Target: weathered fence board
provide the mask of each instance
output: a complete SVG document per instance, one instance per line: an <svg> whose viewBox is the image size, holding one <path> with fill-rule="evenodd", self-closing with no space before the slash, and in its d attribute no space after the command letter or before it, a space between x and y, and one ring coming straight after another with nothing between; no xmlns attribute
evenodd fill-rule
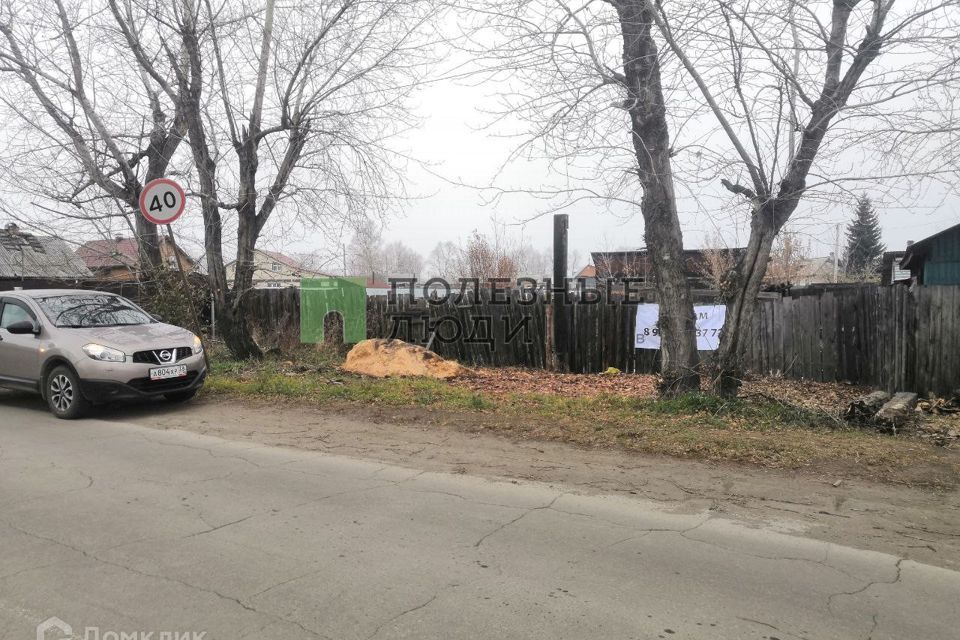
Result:
<svg viewBox="0 0 960 640"><path fill-rule="evenodd" d="M748 367L756 372L825 381L848 381L872 385L891 391L912 390L922 393L949 393L960 385L960 286L924 286L912 291L905 287L864 286L856 289L827 291L819 295L762 301L752 340L760 345L745 354Z"/></svg>

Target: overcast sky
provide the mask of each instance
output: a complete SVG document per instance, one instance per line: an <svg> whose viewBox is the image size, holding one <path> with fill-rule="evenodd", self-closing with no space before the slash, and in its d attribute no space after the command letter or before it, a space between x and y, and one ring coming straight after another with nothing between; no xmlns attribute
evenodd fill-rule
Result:
<svg viewBox="0 0 960 640"><path fill-rule="evenodd" d="M482 187L497 177L496 185L505 189L536 189L546 184L561 184L564 178L541 162L515 161L498 175L498 171L519 140L498 136L482 126L490 117L485 114L496 106L498 87L493 84L475 87L451 80L434 84L422 92L416 109L423 121L422 127L408 136L407 148L411 156L430 164L433 170L448 180L413 167L408 180L410 193L423 196L407 203L387 225L385 239L401 241L426 256L438 241L464 239L472 230L489 231L493 220L510 225L510 232L522 237L536 248L548 249L552 235L552 215L535 216L549 209L543 201L525 194L508 195L491 205L491 191L454 185L459 182ZM587 264L591 251L643 246L643 221L639 213L623 205L611 212L599 203L585 201L565 211L570 214L570 251L578 253L579 263ZM903 248L907 240L918 240L960 221L960 203L955 197L945 199L942 193L933 188L926 193L910 194L917 201L906 208L875 193L884 241L890 250ZM828 255L832 250L837 223L846 223L852 215L853 204L813 208L810 203L803 203L788 227L809 238L814 255ZM687 197L680 200L685 247L698 248L719 230L729 244L743 246L747 238L746 220L741 215L739 227L728 217L713 216L697 209ZM310 232L295 244L294 251L310 252L330 240ZM279 247L287 242L275 237L264 242Z"/></svg>

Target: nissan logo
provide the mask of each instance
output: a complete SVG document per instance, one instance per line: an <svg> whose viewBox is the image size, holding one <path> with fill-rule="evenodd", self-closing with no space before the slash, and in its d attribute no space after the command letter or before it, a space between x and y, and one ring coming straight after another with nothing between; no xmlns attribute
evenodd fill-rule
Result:
<svg viewBox="0 0 960 640"><path fill-rule="evenodd" d="M163 350L157 353L158 359L162 362L172 362L175 353L170 350Z"/></svg>

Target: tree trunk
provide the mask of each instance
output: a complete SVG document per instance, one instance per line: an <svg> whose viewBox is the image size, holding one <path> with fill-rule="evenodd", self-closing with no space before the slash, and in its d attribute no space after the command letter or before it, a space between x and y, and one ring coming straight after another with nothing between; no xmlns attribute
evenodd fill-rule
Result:
<svg viewBox="0 0 960 640"><path fill-rule="evenodd" d="M135 215L136 219L135 227L139 249L140 266L139 270L141 279L151 281L155 273L164 266L160 248L160 238L157 226L144 218L138 211Z"/></svg>
<svg viewBox="0 0 960 640"><path fill-rule="evenodd" d="M699 390L698 355L696 347L695 319L688 281L685 276L682 235L677 210L670 155L671 151L657 47L652 35L653 18L645 0L623 0L616 3L624 42L624 80L629 94L625 104L630 116L632 140L638 165L638 177L643 189L641 209L645 225L645 244L651 259L659 297L662 366L659 392L663 395L674 395Z"/></svg>
<svg viewBox="0 0 960 640"><path fill-rule="evenodd" d="M713 391L723 397L736 397L743 374L742 359L743 340L752 323L758 304L757 300L767 268L774 239L796 209L806 186L806 178L832 118L836 111L835 106L818 103L810 122L804 130L798 152L791 161L786 176L780 181L775 197L753 196L751 200L753 208L750 238L746 252L730 275L724 301L727 305L725 322L719 346L711 371Z"/></svg>
<svg viewBox="0 0 960 640"><path fill-rule="evenodd" d="M253 338L247 320L247 315L243 307L243 296L232 291L220 305L217 314L217 325L219 332L233 357L242 360L262 357L262 351Z"/></svg>
<svg viewBox="0 0 960 640"><path fill-rule="evenodd" d="M262 352L252 337L242 305L246 287L228 287L222 247L223 226L219 206L216 175L217 164L207 142L203 121L202 90L204 77L198 36L191 3L186 1L182 29L183 47L188 59L189 74L179 75L180 91L185 97L183 108L192 153L200 187L200 200L204 223L204 239L210 287L217 305L217 327L231 353L236 359L261 358ZM243 281L242 273L252 273L252 261L243 264L238 260L235 281ZM245 220L239 219L239 233L243 237Z"/></svg>
<svg viewBox="0 0 960 640"><path fill-rule="evenodd" d="M778 230L765 222L761 214L755 214L751 226L751 232L747 250L725 284L722 300L726 306L726 318L711 374L711 385L713 392L723 397L736 397L743 375L742 359L743 343L746 332L752 327L758 304L758 297L769 261L773 242Z"/></svg>

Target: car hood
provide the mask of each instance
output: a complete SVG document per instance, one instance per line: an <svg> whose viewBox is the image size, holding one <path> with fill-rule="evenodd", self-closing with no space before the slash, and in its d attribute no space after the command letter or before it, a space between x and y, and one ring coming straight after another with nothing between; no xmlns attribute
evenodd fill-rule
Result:
<svg viewBox="0 0 960 640"><path fill-rule="evenodd" d="M100 327L65 329L60 331L69 331L73 337L89 343L94 343L119 349L130 355L135 351L182 347L190 347L193 343L193 333L176 326L163 323L152 323L150 324L109 327Z"/></svg>

